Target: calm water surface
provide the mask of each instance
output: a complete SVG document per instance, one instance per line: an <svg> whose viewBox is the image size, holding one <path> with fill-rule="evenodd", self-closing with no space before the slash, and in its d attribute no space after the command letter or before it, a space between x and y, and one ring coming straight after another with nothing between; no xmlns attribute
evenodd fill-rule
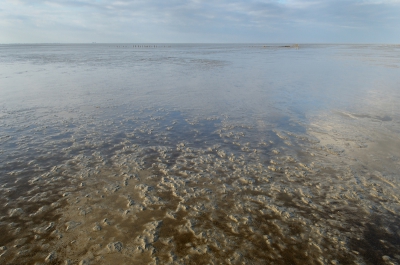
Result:
<svg viewBox="0 0 400 265"><path fill-rule="evenodd" d="M279 45L243 44L38 44L22 45L0 45L0 242L0 264L368 264L400 264L400 69L400 45L301 45L297 48Z"/></svg>

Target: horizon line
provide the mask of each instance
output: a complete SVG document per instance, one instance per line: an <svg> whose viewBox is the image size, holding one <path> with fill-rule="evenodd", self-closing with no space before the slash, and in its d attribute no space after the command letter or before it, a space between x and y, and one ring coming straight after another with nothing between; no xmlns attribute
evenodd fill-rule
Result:
<svg viewBox="0 0 400 265"><path fill-rule="evenodd" d="M244 45L251 44L260 44L258 45L267 44L290 44L297 45L295 44L302 45L317 45L315 44L324 45L400 45L400 43L381 43L375 42L377 43L367 42L331 42L15 42L11 43L0 43L0 45L27 45L50 44L214 44L212 45L219 44L240 44Z"/></svg>

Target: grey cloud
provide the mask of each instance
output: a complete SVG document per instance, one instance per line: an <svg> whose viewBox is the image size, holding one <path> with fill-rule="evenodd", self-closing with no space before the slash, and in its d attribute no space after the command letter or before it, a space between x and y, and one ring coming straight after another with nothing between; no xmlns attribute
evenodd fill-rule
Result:
<svg viewBox="0 0 400 265"><path fill-rule="evenodd" d="M295 20L299 17L304 18L317 19L341 20L352 21L356 23L373 19L378 21L384 20L394 7L399 11L399 1L371 1L343 0L309 1L289 0L284 2L255 0L251 1L237 0L230 1L226 0L213 1L207 0L190 1L176 0L171 1L151 0L146 1L138 0L106 0L102 1L80 0L19 0L19 2L29 6L36 5L59 6L60 8L67 7L84 8L92 12L98 12L102 15L111 17L120 16L125 16L130 17L141 14L154 16L167 17L170 19L181 18L186 19L219 17L220 19L229 18L236 15L240 17L266 21L271 18L275 18L291 20Z"/></svg>
<svg viewBox="0 0 400 265"><path fill-rule="evenodd" d="M395 23L399 23L400 1L394 0L379 1L355 0L287 0L283 1L273 0L187 0L173 0L169 1L155 0L104 0L100 1L86 0L20 0L16 1L6 0L2 8L4 13L11 12L2 18L6 20L19 15L25 21L34 21L39 18L47 21L50 30L50 24L68 26L88 30L108 32L113 31L127 34L134 29L136 33L144 35L154 35L158 32L149 32L156 30L178 34L181 32L186 34L190 29L193 33L218 35L224 30L238 34L246 34L261 35L270 30L286 32L319 28L324 31L337 27L357 28L376 27L385 27L389 28ZM11 3L24 7L26 9L8 10L7 5Z"/></svg>

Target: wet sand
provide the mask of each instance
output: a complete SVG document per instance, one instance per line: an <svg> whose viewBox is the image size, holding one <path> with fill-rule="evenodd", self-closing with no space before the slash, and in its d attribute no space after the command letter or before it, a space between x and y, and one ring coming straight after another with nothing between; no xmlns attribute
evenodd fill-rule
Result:
<svg viewBox="0 0 400 265"><path fill-rule="evenodd" d="M206 88L194 82L198 75L218 79L218 84L226 82L224 69L237 64L223 61L225 50L218 49L204 52L201 47L188 51L179 46L174 53L186 52L183 68L190 66L192 88L185 95L166 89L176 76L167 69L162 76L172 74L173 78L162 85L165 80L150 74L138 85L146 89L121 90L122 96L111 96L123 82L137 83L125 76L102 86L100 80L83 79L84 71L74 74L75 64L62 65L50 83L55 84L62 71L68 71L75 81L74 90L40 90L49 97L58 98L59 93L70 93L65 102L61 100L52 103L41 97L34 98L22 107L10 101L0 111L1 130L0 227L0 264L398 264L400 259L400 198L399 194L400 150L398 106L389 99L373 96L362 100L353 98L351 108L341 98L347 95L345 91L311 92L311 99L287 85L278 93L283 82L281 76L265 77L264 87L271 81L274 88L266 93L259 89L260 79L255 80L248 92L239 80L249 75L243 75L234 80L239 88L220 91L213 87ZM289 61L296 61L302 50L276 49L264 58L280 58L290 52ZM16 73L0 75L5 85L21 82ZM395 69L371 63L367 68L395 74ZM249 61L260 54L242 55L255 47L233 52ZM48 63L36 65L32 69L53 68L59 64ZM89 91L83 91L84 84L100 83ZM292 83L303 72L293 70ZM336 101L327 101L331 94L338 93ZM172 67L178 59L162 63ZM91 62L86 68L97 75ZM332 57L342 60L343 53L339 52ZM100 65L99 72L113 67ZM183 73L176 77L187 84ZM158 85L156 91L148 90L154 83ZM308 84L305 89L309 91L316 89ZM161 58L158 53L150 58ZM346 85L355 83L352 78ZM370 90L362 95L372 95ZM391 97L399 97L396 91ZM217 95L223 97L214 102ZM16 95L6 94L12 99Z"/></svg>

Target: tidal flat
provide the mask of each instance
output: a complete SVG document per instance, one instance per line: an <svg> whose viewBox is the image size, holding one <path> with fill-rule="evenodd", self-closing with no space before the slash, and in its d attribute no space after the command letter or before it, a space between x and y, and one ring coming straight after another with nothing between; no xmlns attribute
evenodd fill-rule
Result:
<svg viewBox="0 0 400 265"><path fill-rule="evenodd" d="M207 44L21 44L0 46L0 264L394 264L400 263L400 45L333 45Z"/></svg>

